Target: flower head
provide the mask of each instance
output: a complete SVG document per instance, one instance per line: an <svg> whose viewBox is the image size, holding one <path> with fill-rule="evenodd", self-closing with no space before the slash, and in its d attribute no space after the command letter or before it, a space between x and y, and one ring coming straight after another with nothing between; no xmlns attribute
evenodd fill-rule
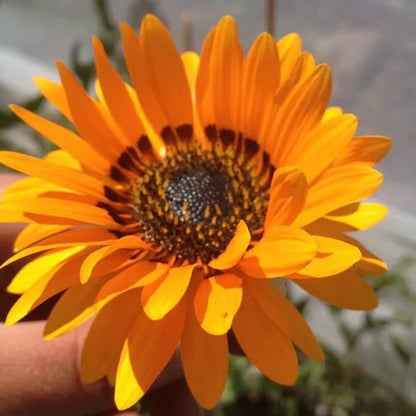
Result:
<svg viewBox="0 0 416 416"><path fill-rule="evenodd" d="M39 255L19 271L8 290L22 295L8 314L7 325L15 323L46 299L63 292L47 321L44 338L51 339L72 329L95 314L95 318L85 343L81 367L82 380L89 383L106 376L115 387L115 401L121 410L137 402L158 376L179 344L185 376L194 395L202 406L213 407L219 399L225 383L228 361L228 333L232 330L245 353L262 372L277 383L294 384L298 366L293 343L318 362L323 360L322 349L299 313L271 281L275 278L291 280L313 295L333 305L355 309L371 309L377 305L377 297L361 275L383 273L386 265L345 232L367 229L387 215L385 206L359 202L373 194L382 183L382 175L371 167L389 151L390 139L379 136L354 137L358 119L338 108L327 108L332 83L328 65L316 65L310 52L301 52L300 36L291 33L276 43L269 34L261 34L244 57L233 18L225 16L207 36L199 58L193 51L179 55L165 26L155 16L145 16L138 36L126 23L121 26L124 50L132 85L127 84L111 65L100 41L94 37L97 98L90 97L62 62L58 64L62 85L37 77L39 91L75 125L76 133L17 106L10 107L20 118L60 148L41 160L20 153L0 152L0 162L30 176L7 189L0 207L0 222L29 222L15 242L16 253L5 265L32 254Z"/></svg>

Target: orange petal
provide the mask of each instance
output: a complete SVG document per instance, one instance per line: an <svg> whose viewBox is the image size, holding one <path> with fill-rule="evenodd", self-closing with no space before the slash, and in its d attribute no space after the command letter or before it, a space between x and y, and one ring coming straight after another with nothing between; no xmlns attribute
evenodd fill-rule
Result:
<svg viewBox="0 0 416 416"><path fill-rule="evenodd" d="M324 362L324 354L317 340L301 314L297 310L280 291L275 288L273 284L265 280L255 279L245 279L243 284L244 290L249 290L254 299L257 303L274 323L307 355L316 361L320 362Z"/></svg>
<svg viewBox="0 0 416 416"><path fill-rule="evenodd" d="M188 287L193 271L196 265L189 265L187 266L173 267L168 271L167 275L152 283L144 287L142 293L142 300L143 310L150 319L155 320L160 320L176 306L182 298Z"/></svg>
<svg viewBox="0 0 416 416"><path fill-rule="evenodd" d="M115 377L115 394L114 398L116 406L119 410L123 410L133 406L138 402L145 392L143 388L139 384L132 366L131 357L131 348L126 340L123 346Z"/></svg>
<svg viewBox="0 0 416 416"><path fill-rule="evenodd" d="M289 75L286 79L281 79L281 84L276 91L274 95L273 101L277 104L283 102L294 87L300 82L304 80L312 74L316 67L315 61L313 55L306 51L299 54L296 59Z"/></svg>
<svg viewBox="0 0 416 416"><path fill-rule="evenodd" d="M128 25L122 24L123 43L129 72L140 101L147 116L157 132L161 134L165 127L170 126L175 129L184 125L192 129L192 106L190 90L182 61L169 32L160 20L152 15L147 15L142 21L139 39ZM192 135L191 131L186 133L188 139ZM179 97L182 105L177 105ZM181 131L176 132L181 136Z"/></svg>
<svg viewBox="0 0 416 416"><path fill-rule="evenodd" d="M163 23L156 16L150 15L146 15L142 21L140 29L140 51L145 66L144 71L153 82L151 84L156 98L165 112L171 126L178 127L184 125L192 126L192 107L190 90L185 71L180 55L175 46L172 38L169 32ZM141 102L146 112L147 107L145 101ZM140 90L136 88L140 101L141 99ZM182 104L176 105L179 96Z"/></svg>
<svg viewBox="0 0 416 416"><path fill-rule="evenodd" d="M196 316L202 328L208 333L212 335L222 335L227 333L231 326L234 317L240 306L242 298L242 294L241 279L231 274L222 274L203 280L197 290L194 300L194 307Z"/></svg>
<svg viewBox="0 0 416 416"><path fill-rule="evenodd" d="M325 216L325 219L340 225L341 229L345 231L365 230L375 225L384 219L388 214L388 208L382 204L374 203L362 203L344 207Z"/></svg>
<svg viewBox="0 0 416 416"><path fill-rule="evenodd" d="M106 275L102 277L90 280L86 283L72 287L65 292L55 305L47 320L44 332L44 338L48 340L52 339L69 331L75 328L92 316L94 312L94 302L97 295L102 286L109 280L110 276Z"/></svg>
<svg viewBox="0 0 416 416"><path fill-rule="evenodd" d="M130 97L135 107L135 109L142 123L150 142L152 149L155 155L159 160L163 160L166 155L166 148L165 144L159 134L150 123L144 112L143 108L138 99L136 92L133 87L126 83L125 86Z"/></svg>
<svg viewBox="0 0 416 416"><path fill-rule="evenodd" d="M56 217L54 216L28 212L23 214L30 220L28 222L35 222L40 224L51 225L51 224L76 226L85 224L85 222L78 220L66 217ZM23 201L26 203L28 201Z"/></svg>
<svg viewBox="0 0 416 416"><path fill-rule="evenodd" d="M38 178L30 177L24 177L24 178L14 183L7 187L3 193L2 197L2 201L12 201L16 202L20 199L26 199L36 197L46 192L53 190L60 190L65 189L59 186L48 183Z"/></svg>
<svg viewBox="0 0 416 416"><path fill-rule="evenodd" d="M268 118L263 122L259 140L266 144L266 149L270 154L272 163L276 166L280 166L288 153L301 137L306 134L319 123L326 108L331 91L331 75L329 67L323 64L317 67L310 75L300 82L290 91L285 99L281 102L276 103L275 112L271 112ZM274 140L270 143L271 138Z"/></svg>
<svg viewBox="0 0 416 416"><path fill-rule="evenodd" d="M234 236L228 244L224 252L215 259L214 259L209 262L209 266L215 269L220 270L225 270L234 267L243 256L245 253L250 242L250 233L248 228L246 224L242 219L238 224Z"/></svg>
<svg viewBox="0 0 416 416"><path fill-rule="evenodd" d="M346 114L332 118L326 122L320 124L308 134L307 134L293 146L282 163L299 166L305 174L310 183L332 163L335 158L343 151L351 140L358 126L358 120L353 114Z"/></svg>
<svg viewBox="0 0 416 416"><path fill-rule="evenodd" d="M110 254L106 255L96 263L92 270L90 278L95 278L101 276L110 272L115 273L122 269L124 270L125 267L137 262L137 259L133 259L135 252L129 249L121 249L116 251L115 251Z"/></svg>
<svg viewBox="0 0 416 416"><path fill-rule="evenodd" d="M46 238L34 246L26 248L12 256L1 265L1 269L12 263L28 256L34 254L51 249L68 247L81 245L82 246L99 246L106 245L112 242L116 237L107 230L100 228L94 229L79 229L66 231Z"/></svg>
<svg viewBox="0 0 416 416"><path fill-rule="evenodd" d="M59 150L54 150L47 153L45 157L45 160L56 164L59 165L74 169L78 171L82 171L82 168L78 160L77 160L68 153L66 151L58 149Z"/></svg>
<svg viewBox="0 0 416 416"><path fill-rule="evenodd" d="M353 139L346 148L334 161L334 166L338 166L347 164L356 163L366 166L371 167L383 159L389 151L392 145L392 142L390 138L383 136L361 136Z"/></svg>
<svg viewBox="0 0 416 416"><path fill-rule="evenodd" d="M23 266L15 276L7 288L8 292L16 294L24 293L27 290L38 280L53 269L58 269L60 265L84 249L84 246L76 246L65 249L53 250L41 255Z"/></svg>
<svg viewBox="0 0 416 416"><path fill-rule="evenodd" d="M67 245L87 245L91 243L98 245L106 245L110 243L113 243L118 239L113 233L106 229L97 227L95 228L90 228L78 228L66 230L60 233L50 236L39 243L39 247L46 246L50 247L58 244Z"/></svg>
<svg viewBox="0 0 416 416"><path fill-rule="evenodd" d="M80 282L84 284L90 279L93 270L96 265L104 256L108 251L108 246L104 246L97 249L92 252L87 256L82 265L80 271Z"/></svg>
<svg viewBox="0 0 416 416"><path fill-rule="evenodd" d="M197 53L190 51L182 53L181 57L184 67L188 82L191 90L191 94L195 96L196 82L199 65L199 57Z"/></svg>
<svg viewBox="0 0 416 416"><path fill-rule="evenodd" d="M88 143L73 132L59 125L37 115L24 108L15 105L11 105L10 108L17 116L47 139L65 151L72 156L91 171L96 172L105 173L108 168L108 164Z"/></svg>
<svg viewBox="0 0 416 416"><path fill-rule="evenodd" d="M365 246L355 239L340 232L339 224L329 221L324 221L321 219L307 226L307 231L313 234L318 234L323 235L343 241L358 248L362 255L361 259L354 267L359 274L373 276L383 275L387 269L386 263L379 258L373 253L368 250Z"/></svg>
<svg viewBox="0 0 416 416"><path fill-rule="evenodd" d="M313 258L316 254L317 250L316 244L314 240L309 234L302 230L286 226L275 225L269 229L265 239L256 244L254 248L250 250L240 262L237 267L250 277L261 278L268 278L281 277L293 273L306 266Z"/></svg>
<svg viewBox="0 0 416 416"><path fill-rule="evenodd" d="M361 260L355 265L355 269L360 275L369 276L379 276L385 274L387 270L387 266L385 262L379 258L377 256L356 240L350 237L343 236L343 240L358 247L362 254Z"/></svg>
<svg viewBox="0 0 416 416"><path fill-rule="evenodd" d="M369 284L358 275L356 271L351 269L338 275L320 279L297 279L296 283L312 295L330 304L341 308L357 310L371 310L377 307L378 302L376 294Z"/></svg>
<svg viewBox="0 0 416 416"><path fill-rule="evenodd" d="M95 206L99 203L102 198L100 198L88 195L82 195L78 193L69 192L69 191L64 190L62 191L48 191L44 192L39 195L40 198L48 198L61 200L72 201L83 203L91 206Z"/></svg>
<svg viewBox="0 0 416 416"><path fill-rule="evenodd" d="M150 320L145 313L139 310L137 311L138 317L124 345L119 364L116 377L115 394L115 401L118 409L123 410L133 406L143 396L171 358L178 344L183 328L186 312L186 302L182 302L162 319L157 321Z"/></svg>
<svg viewBox="0 0 416 416"><path fill-rule="evenodd" d="M135 147L138 142L137 138L134 140L130 139L125 131L121 127L116 120L112 114L108 104L103 93L102 87L98 78L94 82L94 88L96 93L97 99L93 101L99 111L105 119L110 129L117 138L124 148L131 147ZM123 81L123 87L126 91L126 85ZM136 111L134 104L133 106L134 111ZM136 113L136 118L140 118L139 117ZM141 139L142 135L137 136ZM132 102L130 94L129 98Z"/></svg>
<svg viewBox="0 0 416 416"><path fill-rule="evenodd" d="M96 196L103 199L103 183L94 177L79 171L27 155L15 152L2 151L0 154L0 163L30 176L34 176L57 185L76 192L85 193Z"/></svg>
<svg viewBox="0 0 416 416"><path fill-rule="evenodd" d="M302 171L296 167L288 166L277 169L274 173L270 190L270 198L266 215L265 224L266 234L268 228L274 224L285 225L291 224L300 213L305 203L307 192L307 183L306 178Z"/></svg>
<svg viewBox="0 0 416 416"><path fill-rule="evenodd" d="M122 293L129 290L151 284L163 276L168 272L169 268L166 264L147 261L140 261L136 263L117 274L109 281L104 285L98 294L96 299L97 307L107 302Z"/></svg>
<svg viewBox="0 0 416 416"><path fill-rule="evenodd" d="M244 291L243 301L233 323L233 329L239 344L247 356L260 371L266 376L275 382L286 385L292 385L296 382L298 369L297 357L293 345L289 339L266 313L261 308L248 291Z"/></svg>
<svg viewBox="0 0 416 416"><path fill-rule="evenodd" d="M309 188L304 209L294 222L295 225L302 227L314 221L320 217L343 206L348 205L366 198L373 194L381 185L383 178L382 174L372 169L357 165L347 165L328 169L322 174L317 182Z"/></svg>
<svg viewBox="0 0 416 416"><path fill-rule="evenodd" d="M144 242L142 238L138 236L133 234L134 235L127 235L123 237L115 239L116 240L112 241L107 254L110 254L120 249L130 249L134 250L141 249L149 249L149 246Z"/></svg>
<svg viewBox="0 0 416 416"><path fill-rule="evenodd" d="M117 160L124 149L96 104L78 82L69 70L62 63L58 62L57 64L61 79L66 92L70 109L73 116L75 125L83 138L106 160L113 162Z"/></svg>
<svg viewBox="0 0 416 416"><path fill-rule="evenodd" d="M76 193L71 192L61 187L52 184L48 184L42 180L38 180L31 182L37 187L31 190L27 190L27 192L14 193L7 193L5 200L9 200L16 203L22 200L27 200L34 197L45 198L45 197L54 199L72 201L84 203L91 206L97 205L100 200L100 198L88 195ZM36 178L26 178L29 184L29 179L38 179Z"/></svg>
<svg viewBox="0 0 416 416"><path fill-rule="evenodd" d="M279 84L280 78L280 65L278 53L272 36L266 32L257 37L253 44L243 65L242 86L242 105L240 121L240 129L243 133L243 138L250 138L255 141L258 137L262 119L264 114L264 106L272 97Z"/></svg>
<svg viewBox="0 0 416 416"><path fill-rule="evenodd" d="M102 44L98 38L94 36L93 40L96 66L99 82L107 105L114 120L128 138L131 144L135 146L140 136L144 134L144 130L137 113L135 107L125 86L124 81L118 72L114 69L109 60Z"/></svg>
<svg viewBox="0 0 416 416"><path fill-rule="evenodd" d="M355 246L336 239L319 236L313 236L317 244L318 250L317 254L310 263L300 270L291 278L302 278L306 277L321 278L326 277L340 273L350 268L360 260L362 256L360 250Z"/></svg>
<svg viewBox="0 0 416 416"><path fill-rule="evenodd" d="M279 56L281 63L281 76L282 82L288 78L293 71L293 67L297 59L301 52L302 46L302 41L300 37L297 33L290 33L280 39L277 43L277 48Z"/></svg>
<svg viewBox="0 0 416 416"><path fill-rule="evenodd" d="M85 257L89 252L87 249L74 256L63 263L59 264L52 268L45 274L38 279L34 283L16 302L10 310L6 319L6 326L12 325L23 318L36 307L48 299L64 290L79 283L79 269ZM83 246L78 249L82 250Z"/></svg>
<svg viewBox="0 0 416 416"><path fill-rule="evenodd" d="M196 107L198 111L198 117L202 125L206 126L215 124L215 115L211 89L208 86L210 74L210 64L215 34L215 28L213 28L207 34L201 49L201 53L196 83L196 91L195 95L196 101Z"/></svg>
<svg viewBox="0 0 416 416"><path fill-rule="evenodd" d="M95 275L96 277L96 270L99 270L98 266L103 264L106 260L114 258L114 254L117 262L117 256L121 259L121 261L126 260L134 253L134 250L146 248L148 247L139 236L129 235L115 240L109 244L94 251L88 256L81 267L80 276L81 283L85 283L91 277ZM117 270L111 267L107 272L111 271L114 272Z"/></svg>
<svg viewBox="0 0 416 416"><path fill-rule="evenodd" d="M208 81L205 94L209 96L212 101L213 109L215 116L215 122L218 129L231 129L237 132L239 119L239 104L241 100L241 87L243 56L243 52L238 37L238 32L237 25L233 18L229 16L225 16L220 20L215 29L213 39L212 48L209 59L209 70ZM200 114L202 124L205 128L210 120L205 113ZM201 68L204 63L201 57ZM197 97L198 101L204 97Z"/></svg>
<svg viewBox="0 0 416 416"><path fill-rule="evenodd" d="M275 137L267 133L267 132L273 124L273 121L281 107L289 95L297 86L297 84L304 83L306 79L310 76L315 69L315 63L312 55L307 52L303 52L297 57L294 65L291 69L290 76L286 79L281 79L281 84L275 92L272 99L266 107L265 113L263 119L259 137L259 142L268 153L272 154L276 144Z"/></svg>
<svg viewBox="0 0 416 416"><path fill-rule="evenodd" d="M35 76L34 81L37 87L40 91L50 103L54 105L62 114L72 121L72 115L71 115L65 91L62 85L55 82L39 76Z"/></svg>
<svg viewBox="0 0 416 416"><path fill-rule="evenodd" d="M113 367L117 364L122 351L123 345L138 314L137 307L140 301L140 296L139 291L135 290L124 294L118 297L103 307L99 312L92 325L84 342L80 366L80 376L83 383L91 383L99 380L111 372Z"/></svg>
<svg viewBox="0 0 416 416"><path fill-rule="evenodd" d="M55 234L59 234L60 232L65 231L70 227L68 226L35 224L31 224L27 226L20 232L15 241L14 246L15 251L19 251L27 247Z"/></svg>
<svg viewBox="0 0 416 416"><path fill-rule="evenodd" d="M343 114L343 111L341 107L338 107L335 106L327 108L322 119L322 122L324 122L334 117L336 117Z"/></svg>
<svg viewBox="0 0 416 416"><path fill-rule="evenodd" d="M28 215L22 212L16 211L15 208L10 209L6 206L4 209L2 205L0 205L0 223L32 223L36 221Z"/></svg>
<svg viewBox="0 0 416 416"><path fill-rule="evenodd" d="M203 145L203 149L207 147L205 135L202 128L198 113L196 99L196 86L197 78L200 66L199 64L200 60L199 56L194 52L187 51L181 55L187 78L191 91L192 100L193 106L193 115L194 131L195 139L199 141Z"/></svg>
<svg viewBox="0 0 416 416"><path fill-rule="evenodd" d="M46 215L57 219L62 218L68 220L67 224L79 224L80 222L88 224L101 225L109 227L113 227L117 225L105 210L98 207L82 203L50 198L34 198L15 202L9 202L1 204L0 209L5 211L20 212L27 214L35 214ZM0 221L3 219L0 215Z"/></svg>
<svg viewBox="0 0 416 416"><path fill-rule="evenodd" d="M227 377L228 363L228 344L226 335L216 336L211 335L202 329L191 310L187 315L187 318L181 340L180 347L182 365L187 382L193 395L201 406L207 409L211 409L218 403L223 391Z"/></svg>
<svg viewBox="0 0 416 416"><path fill-rule="evenodd" d="M164 127L169 125L168 116L161 110L160 105L155 96L156 92L153 90L151 82L147 78L149 75L145 71L145 65L143 62L143 57L142 46L136 33L128 24L122 23L120 27L125 58L126 62L132 82L137 93L139 95L140 107L144 112L144 105L146 108L145 115L149 120L156 133L160 134Z"/></svg>
<svg viewBox="0 0 416 416"><path fill-rule="evenodd" d="M372 253L368 251L367 253L363 253L363 257L361 261L357 263L356 269L359 274L365 276L379 276L384 275L387 271L387 264L382 260L376 256Z"/></svg>

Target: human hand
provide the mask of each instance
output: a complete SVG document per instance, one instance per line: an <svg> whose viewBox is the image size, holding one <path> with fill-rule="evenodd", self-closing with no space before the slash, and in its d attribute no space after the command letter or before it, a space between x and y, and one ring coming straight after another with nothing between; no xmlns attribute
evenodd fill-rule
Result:
<svg viewBox="0 0 416 416"><path fill-rule="evenodd" d="M29 321L19 323L9 328L0 323L0 415L15 416L25 415L38 416L81 416L86 415L107 416L120 415L127 416L140 415L135 409L122 412L116 410L113 400L113 388L104 381L89 385L85 385L80 381L78 369L83 343L88 330L88 323L78 329L51 341L43 341L42 334L46 318L54 302L52 301L40 307L27 317ZM179 357L176 353L172 360L154 384L143 400L152 416L165 415L198 416L198 408L186 385L181 368ZM15 265L0 271L0 318L2 322L17 296L6 293L6 288L16 271ZM1 263L11 255L14 239L22 226L15 224L0 224L0 259ZM17 175L2 174L0 178L0 199L5 188L19 178Z"/></svg>

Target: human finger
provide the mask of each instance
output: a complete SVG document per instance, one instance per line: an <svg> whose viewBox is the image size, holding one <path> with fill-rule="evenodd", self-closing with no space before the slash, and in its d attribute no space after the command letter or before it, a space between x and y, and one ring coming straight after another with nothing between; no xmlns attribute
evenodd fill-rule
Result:
<svg viewBox="0 0 416 416"><path fill-rule="evenodd" d="M113 388L103 380L97 383L85 385L79 379L79 365L83 342L88 329L88 324L50 341L43 340L44 322L23 322L9 328L0 325L0 407L0 414L14 415L51 416L58 414L63 416L96 415L119 415L120 413L114 410ZM170 415L193 416L198 415L198 408L183 378L178 354L175 355L165 370L154 384L144 399L152 416ZM138 415L136 411L130 410L122 416Z"/></svg>
<svg viewBox="0 0 416 416"><path fill-rule="evenodd" d="M42 336L45 322L28 322L18 324L9 328L0 326L0 403L0 414L21 416L29 414L33 416L65 415L87 415L108 410L114 407L112 390L104 381L89 385L83 385L80 381L78 373L80 342L85 336L85 328L75 330L54 340L45 342Z"/></svg>

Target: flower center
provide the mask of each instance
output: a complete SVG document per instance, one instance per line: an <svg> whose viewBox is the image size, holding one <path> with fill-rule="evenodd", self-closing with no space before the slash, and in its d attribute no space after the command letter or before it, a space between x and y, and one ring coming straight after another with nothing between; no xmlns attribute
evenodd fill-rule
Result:
<svg viewBox="0 0 416 416"><path fill-rule="evenodd" d="M230 202L229 197L231 189L230 178L222 173L206 167L197 167L193 168L186 168L173 172L169 180L168 185L165 190L166 198L172 211L180 218L181 222L187 221L191 225L212 218L215 212L219 211L224 218L228 218L230 213ZM206 209L209 209L210 213L206 215Z"/></svg>
<svg viewBox="0 0 416 416"><path fill-rule="evenodd" d="M267 204L266 186L261 185L259 177L254 174L255 168L246 168L244 158L238 158L230 147L226 153L220 153L216 150L204 151L199 148L185 153L173 153L161 162L152 164L135 184L134 205L138 223L145 240L163 249L164 253L175 257L178 262L188 261L192 263L199 261L205 264L222 253L234 235L238 222L244 219L251 233L262 230Z"/></svg>

